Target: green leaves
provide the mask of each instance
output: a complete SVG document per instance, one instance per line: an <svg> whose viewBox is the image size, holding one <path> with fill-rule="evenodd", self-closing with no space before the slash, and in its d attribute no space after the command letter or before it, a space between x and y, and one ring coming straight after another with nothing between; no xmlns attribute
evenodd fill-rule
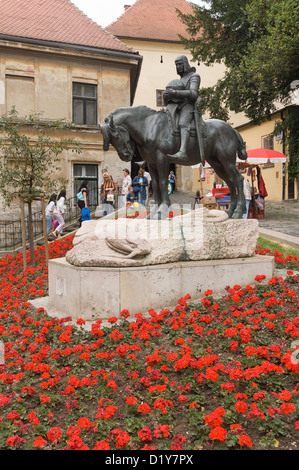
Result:
<svg viewBox="0 0 299 470"><path fill-rule="evenodd" d="M186 48L190 50L194 60L201 61L208 65L223 61L227 69L224 78L218 81L214 88L201 89L205 108L209 110L213 117L225 118L229 111L244 112L250 119L259 121L273 110L274 101L278 100L284 103L289 97L290 85L293 80L298 79L299 73L298 49L299 45L299 5L295 0L210 0L205 2L210 6L194 8L194 15L180 15L192 38L181 38Z"/></svg>
<svg viewBox="0 0 299 470"><path fill-rule="evenodd" d="M38 193L43 192L47 193L52 192L59 181L59 175L56 173L55 181L52 174L61 170L59 164L61 152L70 148L74 151L81 153L80 143L67 135L72 128L72 124L63 120L60 120L48 122L42 121L39 114L19 117L15 108L12 108L7 116L0 117L0 133L1 137L0 142L2 157L0 161L0 190L8 206L15 197L21 193L30 195L33 197Z"/></svg>

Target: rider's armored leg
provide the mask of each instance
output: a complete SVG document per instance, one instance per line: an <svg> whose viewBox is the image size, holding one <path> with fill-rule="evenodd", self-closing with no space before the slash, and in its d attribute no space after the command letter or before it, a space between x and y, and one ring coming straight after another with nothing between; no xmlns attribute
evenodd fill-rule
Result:
<svg viewBox="0 0 299 470"><path fill-rule="evenodd" d="M175 154L170 156L177 158L181 158L186 159L187 157L187 147L190 135L190 132L189 127L181 127L181 143L180 150Z"/></svg>

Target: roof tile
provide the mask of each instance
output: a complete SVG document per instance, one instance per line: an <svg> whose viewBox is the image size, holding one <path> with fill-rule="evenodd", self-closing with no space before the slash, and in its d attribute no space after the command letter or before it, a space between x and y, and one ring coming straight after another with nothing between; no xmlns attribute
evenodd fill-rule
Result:
<svg viewBox="0 0 299 470"><path fill-rule="evenodd" d="M32 39L53 42L112 50L118 52L135 53L135 51L123 43L88 17L69 0L6 0L0 2L0 35L5 35L20 38Z"/></svg>
<svg viewBox="0 0 299 470"><path fill-rule="evenodd" d="M176 10L177 9L186 14L193 14L193 8L191 4L185 0L136 0L136 2L125 10L123 14L114 22L105 28L114 35L121 38L142 39L176 42L180 42L179 34L186 36L186 27L181 21Z"/></svg>

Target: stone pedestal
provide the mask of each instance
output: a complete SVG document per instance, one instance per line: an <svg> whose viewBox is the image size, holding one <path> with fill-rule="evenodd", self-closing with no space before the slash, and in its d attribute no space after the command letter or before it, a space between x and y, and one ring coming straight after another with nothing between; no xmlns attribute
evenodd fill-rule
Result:
<svg viewBox="0 0 299 470"><path fill-rule="evenodd" d="M85 221L77 232L73 242L74 247L67 253L66 259L70 264L80 267L136 267L187 261L232 259L250 257L254 255L258 236L258 220L230 219L224 211L201 209L187 212L169 219L158 220L136 219L126 218L131 214L126 214L129 208L124 208L99 220ZM133 209L132 215L137 210Z"/></svg>
<svg viewBox="0 0 299 470"><path fill-rule="evenodd" d="M194 300L202 297L207 289L212 289L215 294L223 292L226 286L233 286L237 284L243 286L254 283L256 274L265 275L268 279L274 275L274 257L254 256L248 258L213 260L187 261L145 266L127 267L94 267L76 266L68 263L65 258L49 260L49 303L58 311L75 318L82 318L87 321L104 320L112 316L119 317L120 312L124 309L128 309L131 315L141 312L146 313L150 308L159 309L175 305L179 299L187 294Z"/></svg>

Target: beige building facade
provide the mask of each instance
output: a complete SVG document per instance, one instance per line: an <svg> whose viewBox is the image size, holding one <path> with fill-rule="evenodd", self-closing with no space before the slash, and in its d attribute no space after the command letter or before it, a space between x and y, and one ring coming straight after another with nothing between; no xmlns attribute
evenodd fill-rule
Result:
<svg viewBox="0 0 299 470"><path fill-rule="evenodd" d="M105 167L121 185L123 163L114 151L104 152L99 125L112 110L120 106L130 106L133 102L142 61L142 56L103 30L73 6L69 9L69 2L60 0L61 7L67 8L70 22L75 21L77 25L87 35L81 39L81 44L76 43L76 31L68 38L61 36L62 30L57 31L52 23L55 19L55 15L41 17L41 21L47 21L48 29L52 29L52 36L48 39L45 32L42 37L33 37L34 31L27 32L28 37L13 36L14 24L11 25L11 34L4 30L0 19L0 115L6 115L14 105L20 117L39 112L42 120L50 122L60 118L75 123L75 128L58 137L69 137L80 142L83 150L79 155L70 149L62 153L60 165L62 169L61 176L68 181L67 188L67 198L73 198L82 179L89 179L94 199L98 199L98 190L102 179L101 170ZM2 204L2 212L11 211ZM43 3L42 7L47 8L45 0L41 1L36 4ZM16 11L15 21L21 12ZM97 200L89 202L97 204Z"/></svg>
<svg viewBox="0 0 299 470"><path fill-rule="evenodd" d="M282 133L272 136L276 123L281 121L288 113L288 108L284 108L272 114L270 119L266 119L259 125L253 124L249 122L237 128L246 143L247 150L259 148L269 148L283 154L287 154L287 150ZM296 181L290 180L288 176L288 162L284 163L269 163L261 164L260 166L268 194L267 200L272 201L279 201L298 198L298 190Z"/></svg>

